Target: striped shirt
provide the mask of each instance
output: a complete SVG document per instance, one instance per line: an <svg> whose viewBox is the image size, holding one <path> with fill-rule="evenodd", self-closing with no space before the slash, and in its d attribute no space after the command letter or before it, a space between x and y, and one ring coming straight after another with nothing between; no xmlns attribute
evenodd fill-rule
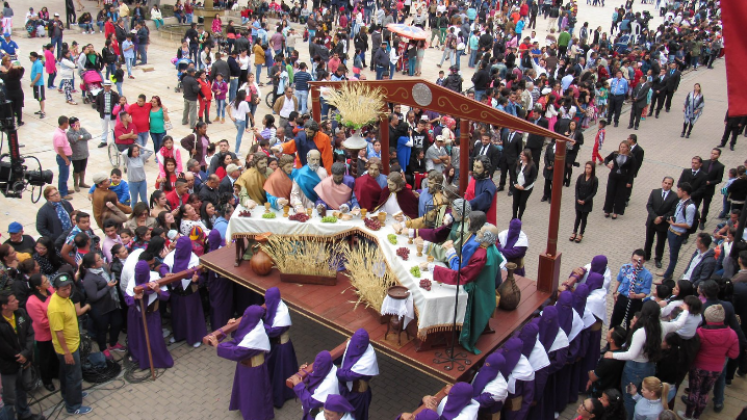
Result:
<svg viewBox="0 0 747 420"><path fill-rule="evenodd" d="M309 87L308 82L313 80L311 76L306 70L302 70L297 72L294 76L294 81L296 90L301 91L308 91Z"/></svg>

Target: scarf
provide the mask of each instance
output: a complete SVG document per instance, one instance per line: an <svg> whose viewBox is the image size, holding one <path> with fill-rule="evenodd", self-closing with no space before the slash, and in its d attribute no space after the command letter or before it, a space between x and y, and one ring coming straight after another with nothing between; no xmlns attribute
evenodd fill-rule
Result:
<svg viewBox="0 0 747 420"><path fill-rule="evenodd" d="M339 209L342 204L346 204L350 199L353 191L344 181L339 184L335 183L332 176L329 176L321 181L314 189L319 198L325 202L331 209Z"/></svg>
<svg viewBox="0 0 747 420"><path fill-rule="evenodd" d="M304 165L303 167L295 172L293 177L294 181L298 184L303 193L310 201L315 202L317 201L319 197L315 191L315 187L321 182L321 179L315 171L312 171L308 165Z"/></svg>
<svg viewBox="0 0 747 420"><path fill-rule="evenodd" d="M239 177L234 183L241 186L246 192L249 197L259 205L263 205L266 201L266 195L263 189L263 187L267 179L266 174L260 174L256 167L252 167Z"/></svg>
<svg viewBox="0 0 747 420"><path fill-rule="evenodd" d="M62 231L66 231L72 228L72 224L70 216L60 202L52 202L58 217L62 225Z"/></svg>
<svg viewBox="0 0 747 420"><path fill-rule="evenodd" d="M374 209L378 207L379 203L379 198L381 194L382 188L376 180L368 174L365 174L356 179L354 189L354 193L362 209Z"/></svg>
<svg viewBox="0 0 747 420"><path fill-rule="evenodd" d="M290 197L292 186L292 179L281 169L274 171L267 180L264 185L264 190L269 194L277 198L284 198L288 199Z"/></svg>

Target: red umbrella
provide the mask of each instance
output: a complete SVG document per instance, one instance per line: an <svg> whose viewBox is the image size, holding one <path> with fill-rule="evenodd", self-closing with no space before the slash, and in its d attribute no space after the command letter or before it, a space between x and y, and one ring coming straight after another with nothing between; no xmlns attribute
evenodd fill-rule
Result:
<svg viewBox="0 0 747 420"><path fill-rule="evenodd" d="M391 32L399 35L402 37L414 40L427 40L427 35L425 31L419 27L401 24L388 24L386 29Z"/></svg>

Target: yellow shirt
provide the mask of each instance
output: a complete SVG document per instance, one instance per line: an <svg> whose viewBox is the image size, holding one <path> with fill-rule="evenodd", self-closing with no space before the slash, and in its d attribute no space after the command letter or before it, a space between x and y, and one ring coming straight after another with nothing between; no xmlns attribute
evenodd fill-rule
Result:
<svg viewBox="0 0 747 420"><path fill-rule="evenodd" d="M3 317L13 328L17 332L16 322L16 318L14 312L9 319L3 315Z"/></svg>
<svg viewBox="0 0 747 420"><path fill-rule="evenodd" d="M48 316L50 329L52 333L52 339L55 351L59 354L65 353L60 344L56 334L57 331L62 331L68 349L72 354L78 349L80 342L80 335L77 316L74 304L69 298L63 298L55 293L50 298L50 302L48 308Z"/></svg>

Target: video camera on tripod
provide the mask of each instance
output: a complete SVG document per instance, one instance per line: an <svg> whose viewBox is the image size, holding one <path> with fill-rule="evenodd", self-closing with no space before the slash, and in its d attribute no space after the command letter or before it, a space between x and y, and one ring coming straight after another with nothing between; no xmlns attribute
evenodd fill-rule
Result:
<svg viewBox="0 0 747 420"><path fill-rule="evenodd" d="M0 131L7 136L8 141L9 153L0 154L0 191L6 198L22 198L22 194L31 184L32 202L37 203L41 196L42 188L53 181L53 174L51 170L43 170L40 160L34 156L21 156L14 114L11 101L6 99L5 85L0 80ZM30 170L25 163L27 159L36 161L37 169ZM0 152L2 152L2 141L0 136Z"/></svg>

